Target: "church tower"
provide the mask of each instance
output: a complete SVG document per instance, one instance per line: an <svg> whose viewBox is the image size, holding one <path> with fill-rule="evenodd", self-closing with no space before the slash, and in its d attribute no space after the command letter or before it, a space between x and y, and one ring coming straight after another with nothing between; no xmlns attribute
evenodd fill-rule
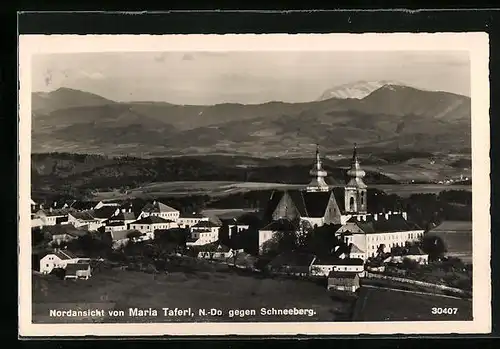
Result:
<svg viewBox="0 0 500 349"><path fill-rule="evenodd" d="M325 181L325 177L327 176L327 172L323 169L319 151L319 145L317 145L316 150L316 162L314 166L309 173L313 178L306 188L307 192L324 192L329 191L329 187Z"/></svg>
<svg viewBox="0 0 500 349"><path fill-rule="evenodd" d="M349 179L345 188L345 209L347 213L356 214L362 214L367 212L367 194L366 196L367 187L362 179L365 175L365 171L362 170L360 166L357 154L356 143L354 146L353 155L350 168L347 173Z"/></svg>

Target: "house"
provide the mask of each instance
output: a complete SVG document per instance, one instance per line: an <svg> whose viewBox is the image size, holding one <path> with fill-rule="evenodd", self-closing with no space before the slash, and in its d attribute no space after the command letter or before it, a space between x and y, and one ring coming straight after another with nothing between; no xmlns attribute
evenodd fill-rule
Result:
<svg viewBox="0 0 500 349"><path fill-rule="evenodd" d="M360 287L360 281L358 273L354 272L346 272L332 271L328 274L328 278L327 289L332 290L353 293L357 291Z"/></svg>
<svg viewBox="0 0 500 349"><path fill-rule="evenodd" d="M299 230L298 226L293 222L288 219L282 218L271 222L262 228L258 232L258 237L259 253L263 253L266 252L270 243L275 236L280 233L289 233L296 234Z"/></svg>
<svg viewBox="0 0 500 349"><path fill-rule="evenodd" d="M186 246L197 246L206 245L215 242L219 240L218 231L216 232L211 231L213 230L205 229L198 229L196 230L192 230L190 236L187 240L186 242Z"/></svg>
<svg viewBox="0 0 500 349"><path fill-rule="evenodd" d="M357 249L365 253L365 258L374 257L380 250L385 253L389 253L393 247L399 246L402 247L408 242L417 242L423 235L425 231L415 224L407 220L404 215L399 212L389 212L363 217L353 217L348 220L345 225L341 226L335 234L341 238L347 244L351 244L355 245Z"/></svg>
<svg viewBox="0 0 500 349"><path fill-rule="evenodd" d="M191 231L209 231L217 235L217 237L220 230L221 226L221 225L217 223L215 223L209 220L203 220L205 221L200 221L191 227Z"/></svg>
<svg viewBox="0 0 500 349"><path fill-rule="evenodd" d="M73 226L68 224L66 225L60 225L48 226L44 227L42 231L44 235L45 239L50 240L49 244L54 245L58 245L64 242L68 242L79 238L88 234L88 230L85 229L85 227L76 228Z"/></svg>
<svg viewBox="0 0 500 349"><path fill-rule="evenodd" d="M72 264L68 264L65 270L65 274L64 279L84 279L86 280L91 277L91 268L89 264L87 263L74 263Z"/></svg>
<svg viewBox="0 0 500 349"><path fill-rule="evenodd" d="M301 276L305 276L310 275L310 271L313 264L316 258L313 254L305 253L303 252L291 251L289 252L285 252L279 255L270 262L267 267L270 272L277 274L281 274Z"/></svg>
<svg viewBox="0 0 500 349"><path fill-rule="evenodd" d="M147 235L147 239L154 239L154 231L158 229L168 229L178 226L173 220L168 220L155 215L149 215L140 219L130 223L130 229L139 231Z"/></svg>
<svg viewBox="0 0 500 349"><path fill-rule="evenodd" d="M184 213L179 216L177 220L178 226L182 228L188 228L202 221L210 221L209 217L205 216L204 215L200 213L193 212L191 213Z"/></svg>
<svg viewBox="0 0 500 349"><path fill-rule="evenodd" d="M67 224L68 220L68 210L64 209L54 209L53 207L49 207L51 208L38 210L34 215L33 218L39 218L42 222L37 222L38 226L50 226L58 224Z"/></svg>
<svg viewBox="0 0 500 349"><path fill-rule="evenodd" d="M351 272L360 274L362 277L364 273L364 259L349 259L351 258L340 259L333 256L328 257L316 258L314 262L311 266L311 275L318 276L328 276L330 272L334 271L343 272Z"/></svg>
<svg viewBox="0 0 500 349"><path fill-rule="evenodd" d="M130 223L131 223L137 220L135 215L130 208L126 209L122 208L107 220L103 222L105 227L105 231L107 232L123 230L126 230L130 228Z"/></svg>
<svg viewBox="0 0 500 349"><path fill-rule="evenodd" d="M141 232L134 230L119 230L115 231L111 231L109 232L112 242L112 248L115 249L119 249L124 246L128 243L130 239L139 238L143 235Z"/></svg>
<svg viewBox="0 0 500 349"><path fill-rule="evenodd" d="M402 254L398 255L391 256L385 259L383 263L394 263L399 264L403 263L405 259L408 259L422 265L428 264L429 255L422 251L420 247L416 245L412 245L409 249L404 251Z"/></svg>
<svg viewBox="0 0 500 349"><path fill-rule="evenodd" d="M158 201L153 201L153 203L148 204L143 207L139 216L138 219L145 218L150 216L154 216L173 221L177 221L180 215L180 211L176 209L162 203Z"/></svg>
<svg viewBox="0 0 500 349"><path fill-rule="evenodd" d="M67 265L73 263L77 263L81 259L69 251L65 250L57 250L54 252L46 255L40 259L40 266L39 271L44 274L49 274L53 269L58 268L65 269Z"/></svg>
<svg viewBox="0 0 500 349"><path fill-rule="evenodd" d="M72 225L77 228L84 226L88 226L88 231L97 231L103 224L103 220L99 219L94 216L94 210L86 210L88 211L75 212L71 212L68 216L68 223Z"/></svg>

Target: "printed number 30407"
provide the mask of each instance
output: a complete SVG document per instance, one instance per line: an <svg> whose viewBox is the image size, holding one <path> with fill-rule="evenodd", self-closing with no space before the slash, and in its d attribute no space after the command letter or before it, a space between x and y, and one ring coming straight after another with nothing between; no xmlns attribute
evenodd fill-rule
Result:
<svg viewBox="0 0 500 349"><path fill-rule="evenodd" d="M450 307L448 308L434 307L431 309L431 313L434 315L453 315L458 313L458 308L454 308Z"/></svg>

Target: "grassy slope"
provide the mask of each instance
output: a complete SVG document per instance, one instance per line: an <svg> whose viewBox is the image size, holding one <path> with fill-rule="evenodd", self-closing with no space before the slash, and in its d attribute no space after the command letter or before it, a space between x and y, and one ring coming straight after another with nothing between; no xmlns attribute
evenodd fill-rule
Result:
<svg viewBox="0 0 500 349"><path fill-rule="evenodd" d="M336 312L345 307L345 303L331 299L323 286L306 281L271 279L260 279L253 276L239 275L232 272L211 272L207 271L187 272L174 272L167 275L154 275L139 272L112 270L107 270L97 273L87 281L67 281L56 279L50 276L34 276L33 306L34 312L34 321L42 322L57 321L46 316L48 309L57 306L49 303L58 303L65 307L67 303L72 303L74 308L79 305L100 303L102 307L111 307L125 310L130 307L157 308L167 307L174 308L192 307L195 311L200 308L217 308L224 311L225 316L215 318L209 317L202 318L198 317L180 319L176 321L326 321L334 321ZM230 309L257 309L257 314L260 307L274 307L278 308L291 307L315 309L317 315L310 317L298 317L294 316L281 318L275 316L238 318L229 319L226 311ZM124 318L120 319L106 318L104 322L144 322L151 321L151 318ZM158 316L154 321L172 321Z"/></svg>

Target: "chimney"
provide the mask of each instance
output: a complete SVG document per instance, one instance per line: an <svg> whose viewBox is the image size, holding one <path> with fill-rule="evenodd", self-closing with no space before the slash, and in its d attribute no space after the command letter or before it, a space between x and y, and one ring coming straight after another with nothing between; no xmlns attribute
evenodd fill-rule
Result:
<svg viewBox="0 0 500 349"><path fill-rule="evenodd" d="M53 205L54 208L57 207L57 201L55 201Z"/></svg>
<svg viewBox="0 0 500 349"><path fill-rule="evenodd" d="M51 206L49 209L49 212L53 212L53 208Z"/></svg>
<svg viewBox="0 0 500 349"><path fill-rule="evenodd" d="M125 207L124 209L123 207L121 210L122 213L125 213L126 211Z"/></svg>
<svg viewBox="0 0 500 349"><path fill-rule="evenodd" d="M386 213L385 215L385 219L388 220L389 218L389 213Z"/></svg>
<svg viewBox="0 0 500 349"><path fill-rule="evenodd" d="M129 206L128 212L131 213L132 212L132 208L130 207Z"/></svg>
<svg viewBox="0 0 500 349"><path fill-rule="evenodd" d="M407 220L407 212L402 212L402 215L405 220Z"/></svg>
<svg viewBox="0 0 500 349"><path fill-rule="evenodd" d="M375 221L378 221L378 214L376 214L378 213L374 214L373 218L374 218Z"/></svg>

